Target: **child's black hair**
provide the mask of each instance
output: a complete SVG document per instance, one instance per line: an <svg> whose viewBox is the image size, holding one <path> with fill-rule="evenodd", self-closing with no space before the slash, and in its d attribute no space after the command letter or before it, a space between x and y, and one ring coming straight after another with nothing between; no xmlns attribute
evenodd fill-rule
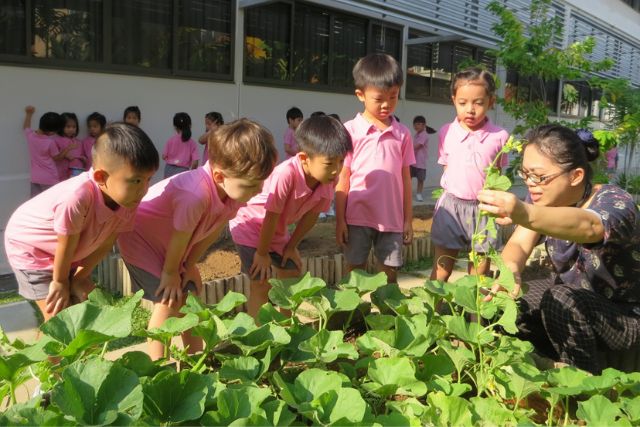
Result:
<svg viewBox="0 0 640 427"><path fill-rule="evenodd" d="M312 117L326 115L323 111L316 111L312 113L311 113L310 117Z"/></svg>
<svg viewBox="0 0 640 427"><path fill-rule="evenodd" d="M421 115L416 115L413 120L413 124L419 123L424 124L426 125L426 121L425 117Z"/></svg>
<svg viewBox="0 0 640 427"><path fill-rule="evenodd" d="M73 138L77 136L79 132L79 124L77 116L75 113L67 112L63 112L62 114L61 112L62 125L57 133L61 136L65 136L64 133L64 129L66 126L67 121L71 120L75 122L76 126L76 132L74 136L73 134Z"/></svg>
<svg viewBox="0 0 640 427"><path fill-rule="evenodd" d="M460 81L474 82L475 81L481 81L485 87L487 95L491 97L495 96L496 88L495 77L488 71L478 67L472 67L460 71L454 75L451 84L451 95L455 96Z"/></svg>
<svg viewBox="0 0 640 427"><path fill-rule="evenodd" d="M136 126L121 122L113 123L106 127L104 131L97 139L92 150L93 163L96 164L99 157L106 161L110 158L116 157L125 161L131 165L136 171L153 171L158 169L159 165L159 154L152 141L143 130Z"/></svg>
<svg viewBox="0 0 640 427"><path fill-rule="evenodd" d="M332 114L328 114L328 116L333 118L341 122L341 119L339 115L335 113L330 113Z"/></svg>
<svg viewBox="0 0 640 427"><path fill-rule="evenodd" d="M219 112L215 112L213 111L211 112L210 112L205 115L205 119L207 119L217 124L218 125L222 125L224 124L224 120L222 116Z"/></svg>
<svg viewBox="0 0 640 427"><path fill-rule="evenodd" d="M181 138L183 142L188 141L191 137L192 132L191 131L191 118L187 113L183 112L179 112L174 115L173 120L173 124L176 129L181 132Z"/></svg>
<svg viewBox="0 0 640 427"><path fill-rule="evenodd" d="M141 122L141 111L139 107L137 106L128 106L124 111L123 116L123 120L126 120L126 118L129 113L134 113L137 117L139 122L140 120Z"/></svg>
<svg viewBox="0 0 640 427"><path fill-rule="evenodd" d="M394 86L402 86L404 79L404 75L399 63L391 55L379 53L374 53L361 58L356 64L353 69L353 76L356 89L363 90L368 86L384 89L388 89Z"/></svg>
<svg viewBox="0 0 640 427"><path fill-rule="evenodd" d="M91 120L97 122L100 126L102 130L105 128L106 124L106 117L103 115L97 112L93 112L86 118L87 126Z"/></svg>
<svg viewBox="0 0 640 427"><path fill-rule="evenodd" d="M325 115L311 117L302 122L295 132L295 138L301 151L312 157L320 155L330 158L344 158L348 152L352 150L352 143L350 135L342 123L331 117Z"/></svg>
<svg viewBox="0 0 640 427"><path fill-rule="evenodd" d="M303 118L303 114L301 110L297 107L291 107L286 113L286 118L288 122L292 120L300 118L302 119Z"/></svg>
<svg viewBox="0 0 640 427"><path fill-rule="evenodd" d="M53 132L58 133L63 125L63 120L60 114L53 112L47 112L42 115L39 121L39 129L44 132Z"/></svg>

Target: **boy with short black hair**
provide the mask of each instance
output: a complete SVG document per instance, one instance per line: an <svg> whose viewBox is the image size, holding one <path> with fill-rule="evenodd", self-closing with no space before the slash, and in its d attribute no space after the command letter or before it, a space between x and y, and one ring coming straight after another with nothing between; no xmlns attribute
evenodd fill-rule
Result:
<svg viewBox="0 0 640 427"><path fill-rule="evenodd" d="M409 167L415 162L410 131L393 117L403 79L402 69L394 58L385 54L371 54L358 61L353 70L353 75L356 87L355 94L364 105L364 111L345 124L353 142L353 152L347 155L336 190L336 237L338 244L344 247L349 271L358 268L364 270L372 244L378 264L378 269L386 273L390 283L397 281L397 269L403 264L402 246L412 241L412 191Z"/></svg>
<svg viewBox="0 0 640 427"><path fill-rule="evenodd" d="M284 138L284 150L286 154L286 160L296 155L299 150L296 140L294 135L296 130L300 124L303 120L303 114L301 110L297 107L292 107L287 111L286 116L288 127L285 133Z"/></svg>

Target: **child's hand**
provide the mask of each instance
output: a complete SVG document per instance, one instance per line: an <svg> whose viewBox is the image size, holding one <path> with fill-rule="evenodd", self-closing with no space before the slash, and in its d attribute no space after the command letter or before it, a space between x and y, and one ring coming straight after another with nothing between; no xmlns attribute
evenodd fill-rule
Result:
<svg viewBox="0 0 640 427"><path fill-rule="evenodd" d="M284 268L288 260L293 261L297 268L300 273L302 270L302 263L299 251L298 251L297 247L292 247L286 246L283 252L282 256L282 260L281 267Z"/></svg>
<svg viewBox="0 0 640 427"><path fill-rule="evenodd" d="M182 300L182 280L179 273L169 274L163 271L160 280L160 285L155 295L162 298L160 302L168 305L171 307L177 307Z"/></svg>
<svg viewBox="0 0 640 427"><path fill-rule="evenodd" d="M52 315L50 316L54 316L69 305L70 295L70 288L69 284L56 281L51 281L49 287L49 292L45 301L46 312Z"/></svg>
<svg viewBox="0 0 640 427"><path fill-rule="evenodd" d="M403 245L407 245L411 244L413 237L412 221L405 221L403 227Z"/></svg>
<svg viewBox="0 0 640 427"><path fill-rule="evenodd" d="M193 282L196 287L195 294L201 297L202 293L202 280L201 275L196 265L188 268L182 276L182 288L183 292L187 293L186 287L189 282Z"/></svg>
<svg viewBox="0 0 640 427"><path fill-rule="evenodd" d="M30 105L29 105L25 107L25 112L28 114L33 114L35 111L35 107Z"/></svg>
<svg viewBox="0 0 640 427"><path fill-rule="evenodd" d="M70 299L71 304L76 304L88 300L88 294L95 289L95 285L89 276L84 278L73 278L71 283L70 292Z"/></svg>
<svg viewBox="0 0 640 427"><path fill-rule="evenodd" d="M336 224L336 242L339 246L343 247L347 245L348 239L348 228L346 223L342 221L337 221Z"/></svg>
<svg viewBox="0 0 640 427"><path fill-rule="evenodd" d="M262 280L266 280L268 278L271 266L271 258L269 254L261 255L256 251L255 256L254 254L253 262L249 270L249 274L252 279Z"/></svg>

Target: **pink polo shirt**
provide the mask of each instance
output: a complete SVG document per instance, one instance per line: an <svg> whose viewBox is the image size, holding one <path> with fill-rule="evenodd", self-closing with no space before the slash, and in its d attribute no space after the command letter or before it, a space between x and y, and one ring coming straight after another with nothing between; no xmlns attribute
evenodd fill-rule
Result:
<svg viewBox="0 0 640 427"><path fill-rule="evenodd" d="M182 265L195 244L204 239L235 215L242 203L227 198L225 202L221 201L211 174L211 169L208 163L202 167L167 178L151 187L139 206L135 221L135 227L133 231L121 234L117 240L122 256L125 261L159 277L162 271L168 246L174 230L193 233L180 264ZM181 266L181 272L185 271Z"/></svg>
<svg viewBox="0 0 640 427"><path fill-rule="evenodd" d="M299 150L296 139L295 138L295 130L289 127L288 127L284 135L284 145L285 147L289 147L298 152ZM286 160L292 157L287 153L285 151L286 156Z"/></svg>
<svg viewBox="0 0 640 427"><path fill-rule="evenodd" d="M282 254L290 238L288 231L288 225L296 223L309 211L320 213L328 209L333 198L334 190L334 183L320 184L313 190L307 186L303 169L298 157L294 156L278 165L264 183L262 192L251 199L245 207L240 208L236 217L230 221L230 230L234 243L255 248L258 246L262 224L267 211L281 214L280 215L274 236L270 243L269 250Z"/></svg>
<svg viewBox="0 0 640 427"><path fill-rule="evenodd" d="M55 137L37 133L31 129L27 128L23 130L27 141L30 157L31 179L32 183L48 185L55 185L60 181L57 168L53 156L58 155L59 150L53 138Z"/></svg>
<svg viewBox="0 0 640 427"><path fill-rule="evenodd" d="M83 156L87 159L87 163L86 167L87 171L92 165L92 148L95 143L96 138L93 137L89 135L83 139L81 143Z"/></svg>
<svg viewBox="0 0 640 427"><path fill-rule="evenodd" d="M169 139L165 145L162 156L166 163L177 166L189 168L193 162L199 160L196 142L192 139L183 142L179 133Z"/></svg>
<svg viewBox="0 0 640 427"><path fill-rule="evenodd" d="M67 155L73 159L68 161L68 168L85 169L85 165L82 161L77 158L84 157L84 151L82 145L82 141L76 138L58 137L61 139L67 140L63 142L65 147L72 143L74 143L76 146L69 151L68 151Z"/></svg>
<svg viewBox="0 0 640 427"><path fill-rule="evenodd" d="M344 124L352 139L353 151L347 154L344 164L351 172L345 219L348 224L370 227L383 232L402 232L404 219L403 204L404 197L402 173L402 169L415 163L411 134L408 128L393 118L390 126L382 131L368 121L359 113L354 119Z"/></svg>
<svg viewBox="0 0 640 427"><path fill-rule="evenodd" d="M416 133L413 140L414 151L415 161L415 168L426 169L427 162L428 158L428 135L426 131L421 131L423 132Z"/></svg>
<svg viewBox="0 0 640 427"><path fill-rule="evenodd" d="M489 166L510 137L507 131L493 124L487 119L483 127L473 132L469 131L462 127L456 117L453 122L445 125L439 130L439 152L438 163L447 167L446 168L441 179L441 186L444 190L461 199L470 200L476 200L478 193L484 185L486 174L485 169ZM508 156L502 156L495 165L502 168L508 164Z"/></svg>
<svg viewBox="0 0 640 427"><path fill-rule="evenodd" d="M618 150L616 146L607 151L605 155L607 162L607 168L610 169L615 169L617 165L616 159L618 154Z"/></svg>
<svg viewBox="0 0 640 427"><path fill-rule="evenodd" d="M98 185L92 178L92 171L88 171L64 181L45 191L21 205L10 218L5 231L5 246L9 262L14 269L23 270L52 270L58 235L69 235L80 234L79 242L72 259L73 266L92 253L113 233L132 229L135 215L135 208L131 209L120 207L114 211L105 205L104 197Z"/></svg>
<svg viewBox="0 0 640 427"><path fill-rule="evenodd" d="M55 161L56 167L58 172L59 180L61 181L69 178L70 174L69 170L70 162L66 157ZM73 143L73 140L69 138L61 136L55 136L54 140L59 151L63 150L68 146ZM67 156L71 153L67 152Z"/></svg>

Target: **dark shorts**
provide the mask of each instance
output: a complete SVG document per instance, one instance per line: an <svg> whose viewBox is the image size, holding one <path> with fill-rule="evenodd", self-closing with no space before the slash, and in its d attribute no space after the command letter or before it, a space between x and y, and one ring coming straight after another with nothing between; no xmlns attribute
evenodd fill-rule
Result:
<svg viewBox="0 0 640 427"><path fill-rule="evenodd" d="M140 268L128 263L125 263L131 279L132 289L135 292L141 289L145 292L142 297L155 303L160 302L162 298L155 295L160 285L160 278ZM193 282L189 282L185 289L183 291L197 292L197 288Z"/></svg>
<svg viewBox="0 0 640 427"><path fill-rule="evenodd" d="M446 191L438 201L434 215L431 231L431 238L435 245L444 248L452 250L470 250L472 237L475 230L479 213L478 202L474 200L466 200L457 198ZM476 244L475 250L481 253L487 253L489 245L496 248L497 243L497 239L486 235L486 239L481 243ZM480 230L485 229L487 222L487 216L481 216L479 226Z"/></svg>
<svg viewBox="0 0 640 427"><path fill-rule="evenodd" d="M49 287L53 277L53 270L21 270L13 269L18 285L18 291L20 295L26 299L36 301L46 299L49 291ZM72 268L68 277L71 278L75 272L75 268Z"/></svg>
<svg viewBox="0 0 640 427"><path fill-rule="evenodd" d="M236 244L236 247L241 260L241 269L242 273L249 274L249 270L253 262L253 259L256 252L256 248L251 247L243 245ZM281 266L283 260L282 256L276 252L269 252L272 261L272 265L282 270L298 270L298 268L294 262L290 259L288 259L284 267Z"/></svg>
<svg viewBox="0 0 640 427"><path fill-rule="evenodd" d="M416 178L420 181L424 181L426 177L426 169L420 168L418 168L414 166L410 166L410 175L412 178Z"/></svg>
<svg viewBox="0 0 640 427"><path fill-rule="evenodd" d="M164 178L167 178L173 176L182 172L188 171L190 169L187 167L183 167L169 164L165 164L164 173Z"/></svg>
<svg viewBox="0 0 640 427"><path fill-rule="evenodd" d="M403 237L402 233L394 232L382 232L370 227L354 225L348 225L348 241L344 253L348 263L352 265L362 265L366 263L373 244L375 258L385 266L394 267L399 267L403 265Z"/></svg>

